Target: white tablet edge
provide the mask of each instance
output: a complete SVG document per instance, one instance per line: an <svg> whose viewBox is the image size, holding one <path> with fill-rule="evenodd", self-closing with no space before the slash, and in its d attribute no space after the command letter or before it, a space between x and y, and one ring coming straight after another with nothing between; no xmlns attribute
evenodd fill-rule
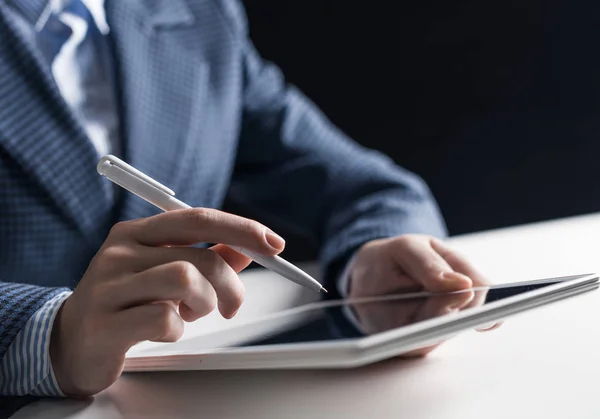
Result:
<svg viewBox="0 0 600 419"><path fill-rule="evenodd" d="M542 281L551 282L562 278L563 282L493 302L481 307L468 309L450 317L435 318L375 335L357 339L343 339L332 342L312 342L232 348L217 348L195 354L178 354L174 352L164 356L134 357L126 359L127 371L144 370L177 369L173 362L177 363L180 358L203 358L192 362L205 364L199 369L211 369L209 360L217 361L224 354L228 360L227 365L214 366L215 369L259 368L251 362L252 355L269 355L269 361L264 360L259 362L261 368L293 368L289 356L295 353L312 357L308 363L316 367L324 367L332 362L326 358L316 359L317 352L332 352L337 359L330 367L359 365L370 362L376 358L386 359L389 345L393 352L411 350L411 341L414 348L422 347L427 340L439 341L448 335L511 316L538 306L598 288L598 276L594 274L571 276L579 279L569 280L564 277L509 284L505 286L540 283ZM313 303L248 321L248 325L286 314L340 304L334 301ZM343 352L350 356L350 361L342 362ZM274 359L278 354L284 356L281 364ZM184 361L180 369L191 369L186 365ZM406 340L401 346L398 341ZM240 364L234 360L239 359ZM238 324L235 328L242 326Z"/></svg>

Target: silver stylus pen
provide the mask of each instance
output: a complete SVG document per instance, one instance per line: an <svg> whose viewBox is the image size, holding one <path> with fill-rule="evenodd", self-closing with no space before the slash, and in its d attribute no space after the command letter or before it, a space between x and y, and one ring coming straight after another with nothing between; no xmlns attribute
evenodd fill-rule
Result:
<svg viewBox="0 0 600 419"><path fill-rule="evenodd" d="M192 208L190 206L175 198L175 193L171 190L113 155L108 155L99 160L97 170L99 174L164 211ZM291 281L317 292L327 292L318 281L294 265L279 256L264 256L239 247L229 246L234 250L249 257L257 263Z"/></svg>

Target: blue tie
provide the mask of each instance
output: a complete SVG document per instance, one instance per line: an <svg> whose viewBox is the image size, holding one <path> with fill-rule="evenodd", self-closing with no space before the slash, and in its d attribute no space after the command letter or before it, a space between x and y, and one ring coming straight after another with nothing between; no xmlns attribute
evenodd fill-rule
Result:
<svg viewBox="0 0 600 419"><path fill-rule="evenodd" d="M63 46L73 34L72 29L60 20L58 14L52 12L48 18L46 23L43 28L38 34L37 40L39 48L50 66ZM83 19L87 25L87 31L86 38L83 42L91 41L96 43L102 35L95 23L92 14L81 0L71 0L69 3L61 12L70 13Z"/></svg>
<svg viewBox="0 0 600 419"><path fill-rule="evenodd" d="M99 156L112 152L118 152L119 143L118 134L118 119L111 52L106 37L97 26L94 17L82 0L70 0L61 11L51 12L36 36L37 46L51 70L62 95L73 111L74 115L81 123Z"/></svg>
<svg viewBox="0 0 600 419"><path fill-rule="evenodd" d="M70 27L60 21L56 15L52 13L41 31L39 32L36 40L40 51L49 65L51 65L62 47L72 35L72 31Z"/></svg>

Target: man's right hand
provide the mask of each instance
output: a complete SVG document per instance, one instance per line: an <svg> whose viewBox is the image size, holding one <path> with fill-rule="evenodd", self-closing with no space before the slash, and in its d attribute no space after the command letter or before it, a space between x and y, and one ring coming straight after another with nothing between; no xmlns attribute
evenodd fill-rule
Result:
<svg viewBox="0 0 600 419"><path fill-rule="evenodd" d="M51 362L61 391L70 396L84 396L96 394L111 385L121 374L126 354L130 347L141 341L170 342L178 340L184 331L183 321L191 322L210 313L217 306L223 317L230 318L235 315L244 298L244 287L236 274L250 264L250 259L224 245L238 246L266 255L275 255L283 250L285 243L283 239L264 226L254 221L212 209L198 208L166 212L152 217L116 224L89 266L85 274L73 293L63 304L54 322L50 347ZM221 243L208 249L202 249L187 247L200 242L205 243Z"/></svg>

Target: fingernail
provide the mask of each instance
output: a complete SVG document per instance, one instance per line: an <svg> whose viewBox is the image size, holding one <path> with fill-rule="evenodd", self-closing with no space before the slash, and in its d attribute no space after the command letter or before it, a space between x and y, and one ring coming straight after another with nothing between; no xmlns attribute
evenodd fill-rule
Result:
<svg viewBox="0 0 600 419"><path fill-rule="evenodd" d="M283 249L285 245L285 241L283 238L276 234L272 231L268 229L266 229L265 235L267 243L273 248L279 251Z"/></svg>
<svg viewBox="0 0 600 419"><path fill-rule="evenodd" d="M490 324L484 325L475 329L476 331L480 332L484 332L493 330L498 327L499 327L499 324L497 323L494 323Z"/></svg>
<svg viewBox="0 0 600 419"><path fill-rule="evenodd" d="M442 271L441 274L441 278L444 280L455 282L459 282L463 283L466 287L471 287L473 284L472 280L467 276L458 272L452 271Z"/></svg>

